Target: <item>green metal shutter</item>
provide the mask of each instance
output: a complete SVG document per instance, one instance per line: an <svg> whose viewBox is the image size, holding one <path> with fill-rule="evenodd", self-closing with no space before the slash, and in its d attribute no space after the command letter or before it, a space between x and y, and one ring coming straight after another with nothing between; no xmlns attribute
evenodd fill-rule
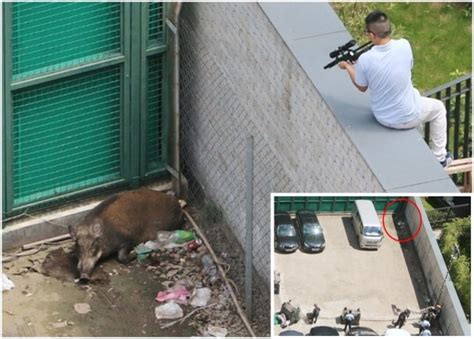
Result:
<svg viewBox="0 0 474 339"><path fill-rule="evenodd" d="M4 4L4 86L4 174L4 214L12 215L27 207L47 206L78 196L121 185L135 184L145 178L165 173L167 164L167 144L169 80L167 45L167 35L164 24L168 5L161 3L18 3Z"/></svg>
<svg viewBox="0 0 474 339"><path fill-rule="evenodd" d="M24 78L37 74L45 73L101 59L111 54L120 52L121 42L121 7L119 3L111 4L89 3L24 3L18 2L12 4L12 22L13 80Z"/></svg>
<svg viewBox="0 0 474 339"><path fill-rule="evenodd" d="M50 197L59 194L110 181L120 177L120 110L121 106L120 91L120 68L114 67L96 72L81 75L13 92L13 126L14 134L13 155L14 169L13 173L14 193L14 205L19 205Z"/></svg>
<svg viewBox="0 0 474 339"><path fill-rule="evenodd" d="M122 67L118 65L73 75L66 73L48 81L16 89L11 92L13 183L13 206L20 206L111 181L120 178L121 144L121 114L122 110L121 91ZM121 52L121 4L79 3L12 3L11 8L12 25L11 30L11 58L13 84L40 76L44 76L105 59Z"/></svg>

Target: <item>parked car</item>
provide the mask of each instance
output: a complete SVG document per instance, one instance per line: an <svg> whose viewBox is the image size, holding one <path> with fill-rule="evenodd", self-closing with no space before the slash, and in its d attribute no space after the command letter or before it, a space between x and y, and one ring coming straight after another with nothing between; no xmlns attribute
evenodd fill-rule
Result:
<svg viewBox="0 0 474 339"><path fill-rule="evenodd" d="M368 200L356 200L354 203L354 207L352 211L352 221L355 232L358 239L360 248L367 248L378 249L381 245L384 237L380 221L372 201Z"/></svg>
<svg viewBox="0 0 474 339"><path fill-rule="evenodd" d="M411 335L408 331L401 329L394 328L390 328L385 331L384 336L411 336Z"/></svg>
<svg viewBox="0 0 474 339"><path fill-rule="evenodd" d="M287 331L283 331L279 333L279 336L303 336L305 335L301 332L292 330L285 330Z"/></svg>
<svg viewBox="0 0 474 339"><path fill-rule="evenodd" d="M311 328L309 333L308 336L339 336L339 333L337 329L333 327L325 326L316 326Z"/></svg>
<svg viewBox="0 0 474 339"><path fill-rule="evenodd" d="M274 217L275 251L288 253L295 252L298 248L298 237L297 233L290 216L287 212L275 212Z"/></svg>
<svg viewBox="0 0 474 339"><path fill-rule="evenodd" d="M378 336L380 335L373 330L369 328L365 327L352 327L352 329L350 335L353 336Z"/></svg>
<svg viewBox="0 0 474 339"><path fill-rule="evenodd" d="M323 229L320 224L318 219L314 211L305 210L301 210L296 212L296 224L299 237L300 241L300 249L304 251L311 252L320 252L324 250L325 246L325 239Z"/></svg>

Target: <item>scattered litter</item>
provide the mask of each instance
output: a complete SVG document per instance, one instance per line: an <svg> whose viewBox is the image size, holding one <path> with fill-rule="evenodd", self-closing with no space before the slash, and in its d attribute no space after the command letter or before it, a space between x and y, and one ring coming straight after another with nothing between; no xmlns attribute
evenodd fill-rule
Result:
<svg viewBox="0 0 474 339"><path fill-rule="evenodd" d="M208 277L210 282L213 283L217 280L217 268L212 259L210 255L206 254L201 259L201 261L203 265L203 271Z"/></svg>
<svg viewBox="0 0 474 339"><path fill-rule="evenodd" d="M181 207L182 208L183 208L187 206L187 202L184 200L178 199L180 200L178 200Z"/></svg>
<svg viewBox="0 0 474 339"><path fill-rule="evenodd" d="M195 232L183 230L178 230L173 232L165 231L161 231L157 232L157 236L155 240L149 241L144 244L147 247L155 251L162 249L171 249L173 248L187 246L189 242L196 240L196 237L194 233Z"/></svg>
<svg viewBox="0 0 474 339"><path fill-rule="evenodd" d="M137 255L137 259L138 261L142 261L148 257L148 256L152 251L153 250L149 247L143 244L139 244L139 245L134 248L136 249L134 249Z"/></svg>
<svg viewBox="0 0 474 339"><path fill-rule="evenodd" d="M170 271L166 273L166 277L169 278L170 278L176 275L179 271L180 270L170 270Z"/></svg>
<svg viewBox="0 0 474 339"><path fill-rule="evenodd" d="M74 308L77 313L81 314L85 314L91 311L91 308L89 304L85 303L76 303L75 305L74 303Z"/></svg>
<svg viewBox="0 0 474 339"><path fill-rule="evenodd" d="M68 322L66 321L60 321L62 322L50 323L50 325L54 328L63 328L67 326L68 326Z"/></svg>
<svg viewBox="0 0 474 339"><path fill-rule="evenodd" d="M209 335L215 337L224 337L226 336L228 332L227 329L220 327L209 325L207 329L208 336Z"/></svg>
<svg viewBox="0 0 474 339"><path fill-rule="evenodd" d="M202 241L199 239L195 239L187 244L187 249L191 251L197 251L198 248L202 245Z"/></svg>
<svg viewBox="0 0 474 339"><path fill-rule="evenodd" d="M173 301L171 301L163 305L155 307L155 315L158 320L161 319L177 319L183 317L183 311L180 306Z"/></svg>
<svg viewBox="0 0 474 339"><path fill-rule="evenodd" d="M230 291L224 286L221 293L218 296L219 304L223 305L227 305L230 301L231 297L230 295Z"/></svg>
<svg viewBox="0 0 474 339"><path fill-rule="evenodd" d="M153 251L158 251L163 246L157 241L153 241L151 240L144 243L144 246L152 250Z"/></svg>
<svg viewBox="0 0 474 339"><path fill-rule="evenodd" d="M182 244L195 240L196 238L195 234L191 231L179 230L173 232L170 238L170 241L176 244Z"/></svg>
<svg viewBox="0 0 474 339"><path fill-rule="evenodd" d="M211 297L211 291L209 288L205 287L206 288L199 288L195 289L194 294L191 300L190 304L193 306L198 307L202 307L207 305Z"/></svg>
<svg viewBox="0 0 474 339"><path fill-rule="evenodd" d="M10 280L8 278L3 272L2 274L2 291L10 290L14 288L14 283Z"/></svg>
<svg viewBox="0 0 474 339"><path fill-rule="evenodd" d="M163 326L159 327L162 329L175 325L177 323L181 323L195 313L205 309L211 308L219 304L215 303L214 303L207 306L197 308L190 312L185 316L181 319L176 320L163 325Z"/></svg>
<svg viewBox="0 0 474 339"><path fill-rule="evenodd" d="M186 302L189 298L191 294L185 287L181 286L176 286L174 287L169 289L165 291L159 291L155 299L159 302L161 302L169 300L174 300L178 302Z"/></svg>

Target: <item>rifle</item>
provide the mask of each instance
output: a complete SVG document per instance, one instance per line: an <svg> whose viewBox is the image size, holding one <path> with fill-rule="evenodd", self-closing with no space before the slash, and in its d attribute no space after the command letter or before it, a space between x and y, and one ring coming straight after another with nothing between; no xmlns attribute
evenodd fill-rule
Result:
<svg viewBox="0 0 474 339"><path fill-rule="evenodd" d="M343 45L339 47L335 50L329 53L329 58L334 58L336 59L324 66L324 69L330 68L338 64L339 62L344 61L354 62L364 53L370 50L373 46L372 42L367 42L367 43L355 49L350 48L356 44L356 40L351 40Z"/></svg>

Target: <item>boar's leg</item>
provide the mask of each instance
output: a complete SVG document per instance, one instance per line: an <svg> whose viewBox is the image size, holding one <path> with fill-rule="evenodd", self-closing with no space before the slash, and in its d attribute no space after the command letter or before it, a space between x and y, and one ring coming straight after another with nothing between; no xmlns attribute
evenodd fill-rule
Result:
<svg viewBox="0 0 474 339"><path fill-rule="evenodd" d="M131 250L134 248L130 246L123 246L118 252L118 261L124 264L126 264L135 259L136 257L136 253L131 253Z"/></svg>

